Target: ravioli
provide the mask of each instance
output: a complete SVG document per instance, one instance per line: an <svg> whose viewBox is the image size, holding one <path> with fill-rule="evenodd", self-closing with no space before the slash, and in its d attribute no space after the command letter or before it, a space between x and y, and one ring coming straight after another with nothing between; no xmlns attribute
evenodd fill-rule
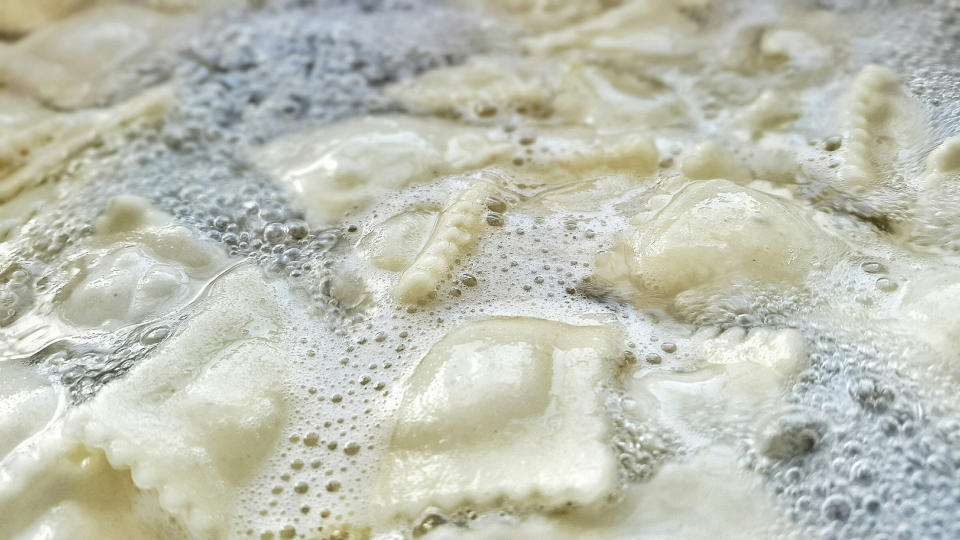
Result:
<svg viewBox="0 0 960 540"><path fill-rule="evenodd" d="M310 222L317 225L327 225L338 222L348 211L361 209L377 198L413 184L422 183L444 175L482 167L511 150L511 146L495 135L479 128L465 128L440 120L384 116L349 120L334 126L327 126L313 132L271 143L260 152L262 166L282 181L301 204Z"/></svg>
<svg viewBox="0 0 960 540"><path fill-rule="evenodd" d="M134 538L152 540L176 540L189 538L184 530L159 509L156 492L139 490L131 479L129 471L113 469L101 451L87 449L69 436L65 437L57 431L52 431L31 442L32 447L0 465L0 521L6 538L21 540L43 538L62 540L81 538Z"/></svg>
<svg viewBox="0 0 960 540"><path fill-rule="evenodd" d="M759 480L742 471L736 462L736 454L730 447L718 446L665 464L649 482L630 486L621 500L600 511L577 511L545 516L537 515L511 520L492 516L462 525L452 524L438 529L430 536L440 540L500 540L508 538L548 538L560 540L578 540L582 539L609 540L640 536L644 538L663 539L711 540L716 538L749 539L774 537L780 524L776 511L759 488Z"/></svg>
<svg viewBox="0 0 960 540"><path fill-rule="evenodd" d="M0 460L24 441L47 426L61 412L62 400L55 389L51 387L33 370L17 361L8 359L0 362Z"/></svg>
<svg viewBox="0 0 960 540"><path fill-rule="evenodd" d="M120 326L144 322L188 303L208 281L227 266L227 260L215 247L198 240L187 228L169 223L170 218L151 208L145 200L132 196L121 196L111 200L104 215L99 219L91 248L103 246L96 255L89 254L84 257L93 263L81 263L80 274L61 293L64 319L75 326L111 330Z"/></svg>
<svg viewBox="0 0 960 540"><path fill-rule="evenodd" d="M585 125L608 131L685 125L686 119L685 105L666 84L652 75L617 72L608 68L578 60L514 56L473 57L463 65L433 70L417 78L388 88L386 93L417 113L456 115L482 122L494 117L508 117L517 115L550 125Z"/></svg>
<svg viewBox="0 0 960 540"><path fill-rule="evenodd" d="M663 0L627 0L618 6L566 28L523 40L523 44L527 49L539 53L551 53L573 49L587 50L625 59L641 58L650 61L671 59L676 60L695 53L697 45L697 24L683 13L682 9L703 5L702 0L669 1Z"/></svg>
<svg viewBox="0 0 960 540"><path fill-rule="evenodd" d="M158 490L160 506L195 536L226 536L238 492L249 483L267 456L272 452L288 413L282 385L286 366L278 338L280 330L290 325L292 307L279 303L275 293L255 268L237 269L220 280L183 329L132 371L121 385L106 386L92 402L78 410L70 421L77 437L86 447L103 450L112 467L119 469L129 468L135 485L142 490Z"/></svg>
<svg viewBox="0 0 960 540"><path fill-rule="evenodd" d="M574 326L540 319L504 318L469 323L450 333L434 345L408 379L391 444L381 475L380 496L387 511L411 515L432 504L449 510L465 504L487 506L503 498L521 506L542 505L551 508L592 503L615 490L617 477L616 460L603 438L610 430L604 417L601 385L611 377L619 347L617 330L603 326Z"/></svg>
<svg viewBox="0 0 960 540"><path fill-rule="evenodd" d="M718 288L740 281L789 286L801 285L815 264L831 264L840 246L810 218L775 197L720 179L691 183L674 195L666 205L652 216L639 216L634 228L617 239L612 250L597 257L595 274L600 280L627 289L638 303L668 302L678 293L699 287Z"/></svg>
<svg viewBox="0 0 960 540"><path fill-rule="evenodd" d="M393 296L397 301L409 303L422 299L435 290L444 276L454 264L458 256L476 242L482 229L486 226L483 219L487 199L497 192L497 187L484 179L477 179L462 192L457 195L453 203L439 215L432 234L416 257L400 276L392 292Z"/></svg>
<svg viewBox="0 0 960 540"><path fill-rule="evenodd" d="M92 0L8 0L0 4L0 34L17 35L29 32L78 10L89 4Z"/></svg>

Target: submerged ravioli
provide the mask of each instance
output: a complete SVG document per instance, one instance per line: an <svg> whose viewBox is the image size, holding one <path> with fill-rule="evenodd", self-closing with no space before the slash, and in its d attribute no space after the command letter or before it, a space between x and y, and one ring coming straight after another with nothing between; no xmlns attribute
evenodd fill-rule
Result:
<svg viewBox="0 0 960 540"><path fill-rule="evenodd" d="M620 340L616 330L601 326L575 326L540 319L504 318L470 323L448 334L431 348L408 380L391 445L382 468L381 499L390 512L412 514L430 505L451 509L463 504L486 506L503 498L520 505L536 504L552 507L593 502L615 490L617 467L611 450L604 440L608 430L599 386L611 375Z"/></svg>
<svg viewBox="0 0 960 540"><path fill-rule="evenodd" d="M388 88L386 93L415 112L435 114L455 114L484 121L487 117L516 114L541 120L549 124L583 124L605 131L653 127L679 126L686 123L686 108L665 83L650 75L619 72L597 65L575 61L562 62L554 59L528 57L480 56L472 58L462 65L433 70L417 78Z"/></svg>
<svg viewBox="0 0 960 540"><path fill-rule="evenodd" d="M440 213L432 233L414 259L399 277L393 291L393 296L397 301L410 303L421 299L435 290L444 276L455 263L458 256L476 242L483 227L483 213L486 207L486 200L497 192L497 188L492 184L484 180L477 180L457 196L453 203Z"/></svg>
<svg viewBox="0 0 960 540"><path fill-rule="evenodd" d="M642 412L656 416L658 422L680 435L689 446L702 446L711 444L716 429L733 428L744 432L751 431L769 408L779 402L785 381L808 366L805 343L797 331L790 329L778 330L759 328L748 331L740 328L733 328L714 336L715 330L705 329L693 336L700 369L687 373L656 372L647 374L640 372L628 384L628 390L638 401Z"/></svg>
<svg viewBox="0 0 960 540"><path fill-rule="evenodd" d="M512 147L499 136L481 128L462 126L444 120L394 116L383 116L349 120L305 134L288 137L270 144L259 152L262 166L285 184L302 207L311 223L322 225L335 223L349 211L364 207L376 198L414 184L425 182L444 175L479 168L510 152Z"/></svg>
<svg viewBox="0 0 960 540"><path fill-rule="evenodd" d="M183 306L194 297L205 284L228 265L228 260L216 247L197 238L187 228L170 223L170 217L150 207L148 202L136 196L120 196L111 200L104 214L99 219L90 246L96 250L82 260L80 274L61 292L63 317L69 323L77 326L111 330L124 325L140 323Z"/></svg>
<svg viewBox="0 0 960 540"><path fill-rule="evenodd" d="M917 104L904 90L895 74L889 69L875 65L869 65L861 70L855 78L847 98L848 102L844 122L846 131L844 153L845 161L839 171L839 177L844 187L859 192L863 192L880 188L901 189L887 180L899 172L903 161L917 141L926 139L925 129L918 120L923 117Z"/></svg>
<svg viewBox="0 0 960 540"><path fill-rule="evenodd" d="M762 283L801 284L816 262L828 263L835 257L836 242L807 216L773 196L723 180L689 183L652 217L641 216L633 229L617 239L612 250L597 257L595 275L603 281L624 287L641 303L669 299L681 292L698 287L720 288L741 280Z"/></svg>

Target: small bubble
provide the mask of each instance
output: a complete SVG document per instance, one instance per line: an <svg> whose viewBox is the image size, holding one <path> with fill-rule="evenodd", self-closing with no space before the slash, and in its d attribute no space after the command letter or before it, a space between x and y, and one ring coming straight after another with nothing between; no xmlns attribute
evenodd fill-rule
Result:
<svg viewBox="0 0 960 540"><path fill-rule="evenodd" d="M275 244L282 243L287 233L286 228L282 223L278 223L271 223L264 228L264 239L271 243Z"/></svg>
<svg viewBox="0 0 960 540"><path fill-rule="evenodd" d="M832 521L846 521L849 517L851 513L851 504L849 499L842 495L831 495L826 499L821 507L821 513L825 519Z"/></svg>
<svg viewBox="0 0 960 540"><path fill-rule="evenodd" d="M897 282L885 277L879 278L876 282L876 287L880 290L886 292L892 292L898 288Z"/></svg>

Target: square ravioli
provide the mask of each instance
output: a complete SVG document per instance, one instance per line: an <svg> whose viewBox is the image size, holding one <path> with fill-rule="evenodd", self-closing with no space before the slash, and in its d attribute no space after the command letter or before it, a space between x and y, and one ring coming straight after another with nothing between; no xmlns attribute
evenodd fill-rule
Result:
<svg viewBox="0 0 960 540"><path fill-rule="evenodd" d="M534 318L500 318L469 323L446 335L427 353L409 379L381 479L382 504L397 514L413 514L431 505L449 509L466 504L485 506L505 499L518 506L556 507L594 502L616 489L618 467L611 447L605 442L609 428L603 409L602 384L610 378L620 346L619 332L605 326L576 326Z"/></svg>

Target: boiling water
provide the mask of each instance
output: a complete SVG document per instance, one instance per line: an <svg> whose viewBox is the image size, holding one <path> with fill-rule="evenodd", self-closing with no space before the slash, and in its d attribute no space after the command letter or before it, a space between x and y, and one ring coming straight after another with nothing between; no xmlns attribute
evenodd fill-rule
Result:
<svg viewBox="0 0 960 540"><path fill-rule="evenodd" d="M946 5L800 2L769 4L689 1L491 2L482 6L431 2L257 2L192 6L160 1L145 7L88 7L28 34L7 22L0 93L1 340L0 536L14 538L243 537L266 538L717 538L949 538L958 536L960 435L955 394L958 290L956 208L960 167L955 90L956 9ZM109 54L112 32L147 45L119 52L101 76L70 68L85 54ZM42 62L59 63L54 85L36 77Z"/></svg>

